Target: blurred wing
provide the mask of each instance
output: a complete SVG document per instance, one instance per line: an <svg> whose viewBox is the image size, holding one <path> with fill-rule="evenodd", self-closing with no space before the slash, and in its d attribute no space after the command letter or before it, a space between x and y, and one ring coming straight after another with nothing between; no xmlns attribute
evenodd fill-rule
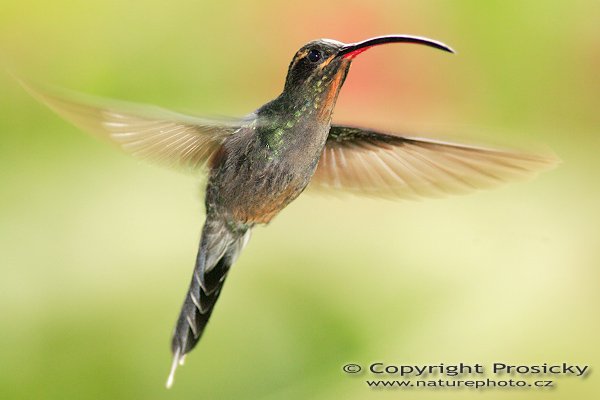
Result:
<svg viewBox="0 0 600 400"><path fill-rule="evenodd" d="M202 167L220 145L224 139L249 121L235 120L212 120L188 116L153 106L132 104L124 102L103 100L77 94L54 90L47 90L21 82L31 95L77 127L115 144L125 151L135 156L173 166L196 170Z"/></svg>
<svg viewBox="0 0 600 400"><path fill-rule="evenodd" d="M341 126L332 126L322 155L312 181L313 187L328 189L342 189L359 194L401 198L436 197L453 193L463 193L476 189L492 187L508 181L521 179L533 176L538 172L553 167L558 161L553 158L521 153L483 148L426 139L395 136L353 127Z"/></svg>

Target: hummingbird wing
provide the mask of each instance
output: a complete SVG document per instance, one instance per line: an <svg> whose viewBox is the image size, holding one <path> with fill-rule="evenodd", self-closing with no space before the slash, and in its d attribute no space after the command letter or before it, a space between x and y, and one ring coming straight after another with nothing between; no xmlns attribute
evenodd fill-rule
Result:
<svg viewBox="0 0 600 400"><path fill-rule="evenodd" d="M400 198L437 197L454 193L463 193L477 189L491 187L509 181L531 177L540 171L551 168L559 161L554 157L544 156L451 143L429 139L397 136L349 126L332 125L324 150L312 180L313 187L328 189L343 189L358 194Z"/></svg>
<svg viewBox="0 0 600 400"><path fill-rule="evenodd" d="M249 120L227 120L211 119L188 116L154 106L102 99L57 89L48 89L21 82L31 95L77 127L116 145L126 152L138 157L154 161L171 166L177 166L194 171L202 167L219 147L224 139L249 122Z"/></svg>

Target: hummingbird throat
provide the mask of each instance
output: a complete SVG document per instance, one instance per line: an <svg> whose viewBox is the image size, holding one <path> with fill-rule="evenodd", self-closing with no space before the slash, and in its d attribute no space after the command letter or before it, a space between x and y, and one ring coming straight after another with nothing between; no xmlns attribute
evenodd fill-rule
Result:
<svg viewBox="0 0 600 400"><path fill-rule="evenodd" d="M286 110L282 113L265 133L264 138L267 146L272 154L272 158L280 155L284 147L288 144L297 146L299 141L312 141L322 139L307 137L308 132L319 132L309 128L315 124L329 126L336 100L348 70L343 67L335 72L334 77L324 74L317 80L302 88L297 89L294 93L283 93L278 100L286 105ZM308 129L301 129L304 125Z"/></svg>

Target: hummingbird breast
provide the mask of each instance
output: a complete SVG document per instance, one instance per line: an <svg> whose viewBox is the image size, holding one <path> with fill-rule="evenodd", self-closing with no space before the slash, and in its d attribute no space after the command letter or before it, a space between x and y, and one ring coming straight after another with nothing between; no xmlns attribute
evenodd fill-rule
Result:
<svg viewBox="0 0 600 400"><path fill-rule="evenodd" d="M207 212L216 212L234 222L249 225L267 223L287 205L301 194L312 178L325 143L329 126L305 128L303 133L290 132L291 138L286 138L286 144L277 149L269 148L253 128L247 128L229 137L211 160L211 170L207 187L206 202Z"/></svg>

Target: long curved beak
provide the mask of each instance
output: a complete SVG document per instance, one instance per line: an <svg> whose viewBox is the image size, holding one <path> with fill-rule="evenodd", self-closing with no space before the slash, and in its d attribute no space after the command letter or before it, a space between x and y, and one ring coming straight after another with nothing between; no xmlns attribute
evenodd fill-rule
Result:
<svg viewBox="0 0 600 400"><path fill-rule="evenodd" d="M374 46L391 43L414 43L428 46L452 53L456 53L453 49L441 42L423 37L406 35L388 35L371 38L360 42L345 45L341 48L337 55L339 57L352 59L361 53Z"/></svg>

